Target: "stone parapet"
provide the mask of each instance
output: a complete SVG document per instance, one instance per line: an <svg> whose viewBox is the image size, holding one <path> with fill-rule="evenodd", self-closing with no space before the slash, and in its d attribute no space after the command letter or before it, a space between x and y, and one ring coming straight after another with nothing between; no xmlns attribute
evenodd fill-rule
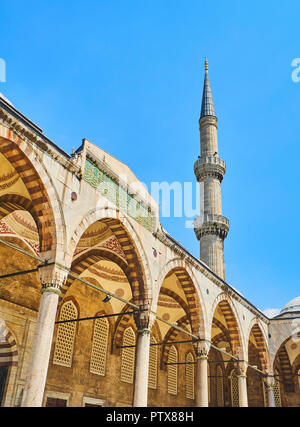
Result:
<svg viewBox="0 0 300 427"><path fill-rule="evenodd" d="M206 214L202 217L198 217L194 223L194 230L198 240L200 240L202 236L207 235L216 235L223 239L226 238L229 231L229 220L225 217L221 215L211 214Z"/></svg>
<svg viewBox="0 0 300 427"><path fill-rule="evenodd" d="M218 157L214 156L207 156L205 157L199 157L197 161L195 162L194 167L194 172L198 182L202 182L206 177L213 177L217 179L222 183L226 170L226 165L224 161Z"/></svg>

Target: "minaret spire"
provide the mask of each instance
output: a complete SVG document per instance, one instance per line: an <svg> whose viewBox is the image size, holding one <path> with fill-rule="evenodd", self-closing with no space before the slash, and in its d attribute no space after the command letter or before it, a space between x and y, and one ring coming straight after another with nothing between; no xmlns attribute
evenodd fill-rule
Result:
<svg viewBox="0 0 300 427"><path fill-rule="evenodd" d="M211 116L216 117L215 109L212 94L209 78L208 73L208 62L206 58L205 61L205 76L203 92L202 101L201 113L200 118L207 116Z"/></svg>
<svg viewBox="0 0 300 427"><path fill-rule="evenodd" d="M200 259L208 265L216 274L225 280L224 253L224 242L229 230L229 222L227 218L222 215L221 183L225 174L225 162L218 155L217 124L217 119L208 74L208 63L205 59L205 75L201 111L199 123L200 129L201 154L195 164L194 168L195 174L200 185L202 208L201 215L195 223L195 232L197 237L200 242Z"/></svg>

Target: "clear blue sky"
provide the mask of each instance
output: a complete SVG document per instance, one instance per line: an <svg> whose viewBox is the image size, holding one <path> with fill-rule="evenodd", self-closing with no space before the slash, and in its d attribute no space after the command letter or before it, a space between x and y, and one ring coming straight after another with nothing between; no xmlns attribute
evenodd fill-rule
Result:
<svg viewBox="0 0 300 427"><path fill-rule="evenodd" d="M300 56L299 1L236 1L166 0L22 1L9 2L1 0L0 34L1 40L0 56L7 62L7 83L0 83L0 90L21 111L39 125L47 136L69 153L80 145L84 136L127 164L142 181L148 184L152 181L195 181L193 165L199 153L199 134L198 127L203 81L203 57L208 56L210 79L219 122L219 153L227 164L227 172L222 185L223 213L230 219L231 229L225 244L226 280L260 309L279 308L299 294L299 241L300 123L299 116L300 84L292 82L292 60ZM163 226L193 254L199 256L199 245L192 230L185 230L184 219L162 219Z"/></svg>

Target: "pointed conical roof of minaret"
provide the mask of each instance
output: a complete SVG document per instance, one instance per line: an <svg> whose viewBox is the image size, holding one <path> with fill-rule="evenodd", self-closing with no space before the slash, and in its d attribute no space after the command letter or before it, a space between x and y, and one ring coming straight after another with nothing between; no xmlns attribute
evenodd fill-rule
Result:
<svg viewBox="0 0 300 427"><path fill-rule="evenodd" d="M202 101L201 114L200 118L207 116L212 116L216 117L216 115L210 84L208 74L208 63L206 59L205 61L205 77L204 84Z"/></svg>

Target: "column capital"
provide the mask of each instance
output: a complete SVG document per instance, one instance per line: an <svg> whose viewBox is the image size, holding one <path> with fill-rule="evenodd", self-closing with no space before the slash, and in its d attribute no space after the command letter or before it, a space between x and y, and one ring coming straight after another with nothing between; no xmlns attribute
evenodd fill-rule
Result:
<svg viewBox="0 0 300 427"><path fill-rule="evenodd" d="M47 292L51 292L59 294L61 293L61 289L66 281L68 275L68 271L62 268L56 264L52 264L48 266L44 266L39 269L39 275L41 282L42 286L41 293Z"/></svg>
<svg viewBox="0 0 300 427"><path fill-rule="evenodd" d="M209 344L205 341L197 341L199 342L195 342L194 345L196 356L197 359L208 359L208 355L210 348Z"/></svg>
<svg viewBox="0 0 300 427"><path fill-rule="evenodd" d="M265 383L268 390L274 390L276 384L275 383L275 377L274 379L273 375L268 375L266 379L265 378Z"/></svg>
<svg viewBox="0 0 300 427"><path fill-rule="evenodd" d="M236 363L237 377L246 378L247 376L247 370L248 366L246 362L244 361L240 361Z"/></svg>
<svg viewBox="0 0 300 427"><path fill-rule="evenodd" d="M140 306L140 311L136 311L134 315L134 319L138 330L138 333L150 333L151 327L154 321L153 316L150 312L150 303L146 302L144 305Z"/></svg>

